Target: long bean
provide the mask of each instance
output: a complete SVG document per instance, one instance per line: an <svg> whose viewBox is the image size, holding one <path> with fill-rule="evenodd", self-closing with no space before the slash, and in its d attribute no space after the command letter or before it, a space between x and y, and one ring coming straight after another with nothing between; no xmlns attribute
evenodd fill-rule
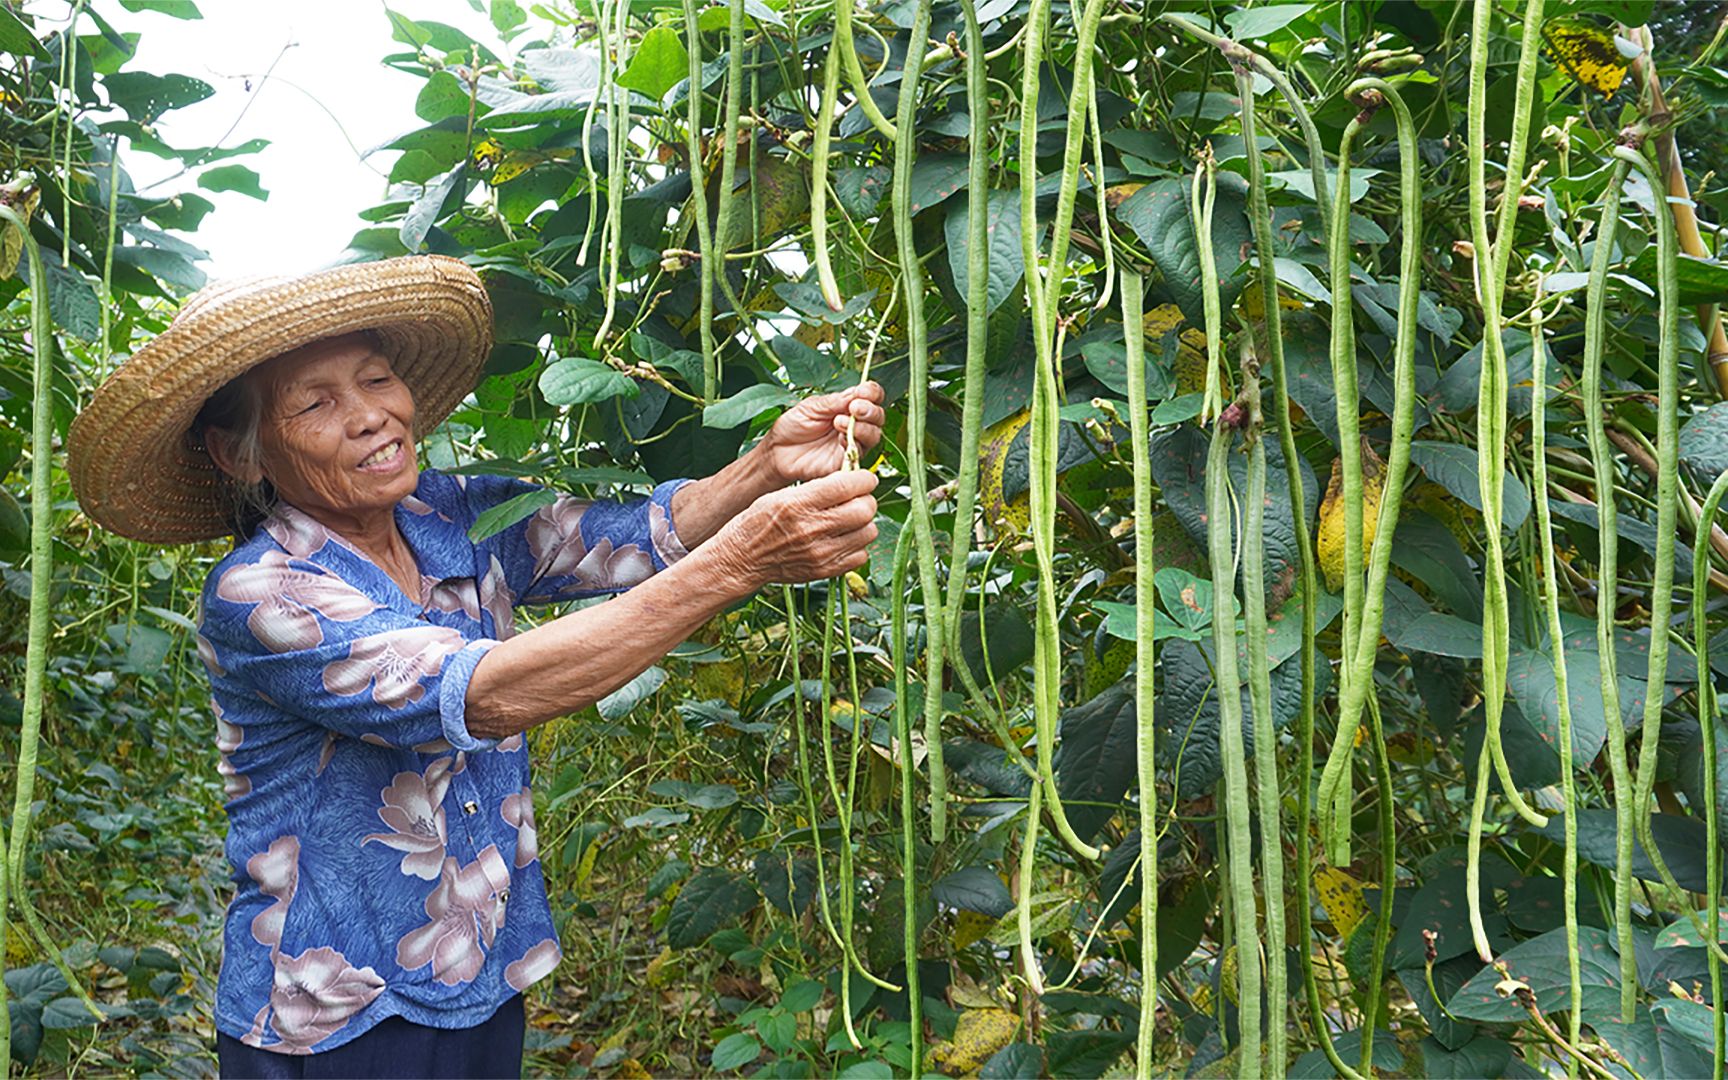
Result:
<svg viewBox="0 0 1728 1080"><path fill-rule="evenodd" d="M52 402L53 342L47 279L40 249L22 215L0 203L0 224L8 224L21 235L30 270L32 375L30 594L27 619L25 672L14 800L7 840L6 863L0 876L0 971L6 954L6 901L9 891L21 910L29 912L24 876L24 857L30 831L46 682L45 676L52 606ZM7 1074L10 1066L10 1020L5 1006L0 1004L0 1075ZM67 979L85 997L76 978Z"/></svg>
<svg viewBox="0 0 1728 1080"><path fill-rule="evenodd" d="M926 635L926 674L924 718L930 791L930 829L933 842L940 843L947 835L947 784L942 752L942 700L945 664L945 642L941 632L944 609L934 547L934 527L929 501L925 442L930 390L928 332L924 317L925 274L917 253L912 221L912 170L917 151L917 137L912 122L898 125L895 136L892 203L897 255L903 277L910 377L906 431L907 468L912 504L910 516L917 546L916 556L924 606L934 631ZM928 37L931 0L916 1L896 115L910 118L916 113L923 55L918 45Z"/></svg>
<svg viewBox="0 0 1728 1080"><path fill-rule="evenodd" d="M1121 302L1125 340L1134 494L1136 638L1135 703L1141 883L1140 968L1141 996L1136 1048L1137 1076L1148 1076L1153 1056L1157 1006L1158 834L1156 776L1154 650L1155 561L1149 417L1145 377L1143 317L1144 283L1139 271L1125 262L1121 278Z"/></svg>
<svg viewBox="0 0 1728 1080"><path fill-rule="evenodd" d="M602 246L606 258L607 276L603 319L594 336L596 351L602 346L615 320L616 304L620 291L625 244L622 239L622 212L629 165L631 112L630 91L615 77L608 82L608 163L607 224ZM621 72L628 69L630 52L629 19L631 5L628 0L616 0L614 6L616 23L613 28L616 69ZM691 91L697 95L699 80L692 80Z"/></svg>
<svg viewBox="0 0 1728 1080"><path fill-rule="evenodd" d="M1508 804L1529 823L1542 828L1548 819L1528 805L1519 793L1503 749L1501 734L1510 643L1502 532L1502 496L1505 476L1507 377L1501 308L1519 198L1524 184L1523 166L1531 118L1535 73L1541 45L1544 0L1529 0L1522 14L1524 22L1504 183L1495 236L1490 242L1486 206L1486 77L1493 0L1475 0L1471 46L1470 93L1468 112L1470 212L1478 295L1483 311L1484 331L1477 414L1478 474L1484 533L1483 690L1486 730L1485 744ZM1483 823L1480 813L1472 813L1469 845L1472 866L1479 862ZM1477 940L1478 949L1487 961L1486 941ZM1470 906L1475 909L1480 899L1473 892ZM1484 775L1478 775L1478 786L1488 783Z"/></svg>
<svg viewBox="0 0 1728 1080"><path fill-rule="evenodd" d="M1251 815L1246 769L1235 619L1228 614L1235 591L1235 555L1233 536L1239 516L1230 489L1229 459L1236 429L1221 419L1214 423L1205 474L1205 483L1211 575L1217 611L1213 620L1214 688L1219 707L1219 734L1222 762L1228 878L1237 961L1240 1044L1239 1076L1255 1079L1261 1075L1261 971L1256 901L1251 862Z"/></svg>
<svg viewBox="0 0 1728 1080"><path fill-rule="evenodd" d="M812 147L812 168L810 213L812 254L824 300L833 311L842 311L843 302L834 273L828 244L827 193L832 126L838 93L839 69L839 54L832 44L825 57L823 81Z"/></svg>
<svg viewBox="0 0 1728 1080"><path fill-rule="evenodd" d="M1318 585L1312 538L1305 526L1296 531L1301 599L1302 637L1298 652L1301 675L1301 700L1298 737L1301 783L1299 787L1296 830L1298 923L1303 943L1302 968L1305 993L1321 1048L1333 1068L1348 1080L1360 1080L1359 1074L1339 1056L1327 1026L1312 957L1311 850L1312 785L1315 723L1316 635ZM1305 521L1306 494L1298 459L1283 350L1281 319L1275 276L1260 275L1266 331L1265 356L1272 375L1272 392L1290 504L1298 521ZM1323 232L1330 222L1323 152L1317 129L1303 103L1277 69L1259 55L1171 13L1160 17L1222 50L1235 66L1247 65L1270 79L1283 96L1305 136ZM1257 252L1268 253L1273 250L1270 212L1265 199L1264 165L1256 138L1251 136L1256 119L1245 109L1245 149L1249 166L1249 207Z"/></svg>
<svg viewBox="0 0 1728 1080"><path fill-rule="evenodd" d="M1611 168L1601 216L1593 233L1596 239L1587 289L1584 319L1584 349L1581 375L1583 406L1598 507L1597 612L1597 642L1601 692L1608 732L1606 741L1615 796L1616 850L1614 881L1614 921L1620 961L1622 1023L1636 1019L1637 972L1631 918L1632 863L1634 826L1633 783L1627 757L1624 724L1620 708L1616 660L1615 621L1618 588L1617 515L1614 498L1617 479L1613 456L1606 437L1601 386L1605 333L1606 286L1619 220L1623 188L1631 163L1615 158ZM1480 952L1486 952L1486 942L1476 904L1471 903L1472 925Z"/></svg>
<svg viewBox="0 0 1728 1080"><path fill-rule="evenodd" d="M1582 1033L1582 979L1578 940L1577 893L1578 854L1577 841L1577 796L1572 744L1573 723L1560 606L1551 511L1544 493L1535 499L1543 577L1543 593L1559 717L1558 749L1564 809L1564 846L1562 870L1564 920L1569 972L1569 1041L1576 1046ZM1532 471L1534 491L1546 493L1548 470L1546 456L1547 347L1545 334L1542 283L1538 281L1532 313ZM1577 1059L1568 1058L1568 1076L1577 1076Z"/></svg>
<svg viewBox="0 0 1728 1080"><path fill-rule="evenodd" d="M707 401L716 400L719 390L719 372L713 327L714 308L713 293L717 257L709 222L701 144L702 122L702 67L699 22L695 0L683 0L683 7L688 57L687 103L687 129L686 142L692 190L690 200L698 237L699 329L703 376L703 398Z"/></svg>
<svg viewBox="0 0 1728 1080"><path fill-rule="evenodd" d="M1703 783L1706 844L1707 943L1720 938L1722 875L1720 858L1717 723L1719 717L1718 702L1709 661L1709 638L1707 626L1707 606L1698 599L1704 596L1709 570L1708 545L1695 543L1693 571L1693 641L1698 672L1697 700L1703 743ZM1706 950L1712 1000L1713 1080L1722 1080L1725 1062L1728 1058L1728 1015L1725 1011L1721 961L1715 950ZM1698 535L1705 536L1714 525L1724 496L1728 494L1728 470L1717 476L1698 516Z"/></svg>
<svg viewBox="0 0 1728 1080"><path fill-rule="evenodd" d="M1678 404L1678 333L1680 310L1677 261L1678 241L1673 216L1660 206L1656 211L1659 320L1657 475L1657 535L1649 619L1651 631L1646 678L1649 689L1645 697L1634 799L1634 817L1639 839L1663 883L1676 893L1683 893L1653 835L1652 802L1660 737L1669 645L1668 627L1671 622L1679 493ZM1612 151L1616 161L1626 161L1650 183L1652 192L1664 190L1657 169L1640 150L1618 145ZM1707 950L1722 959L1715 926L1702 927L1694 911L1687 914L1699 926ZM1699 545L1708 547L1702 540L1710 534L1701 530Z"/></svg>
<svg viewBox="0 0 1728 1080"><path fill-rule="evenodd" d="M1106 0L1088 0L1079 21L1072 84L1068 105L1066 141L1045 276L1039 270L1035 190L1036 176L1037 100L1044 39L1043 25L1029 25L1026 40L1026 67L1022 85L1020 146L1022 233L1036 353L1029 448L1029 505L1038 578L1034 670L1034 704L1039 770L1056 832L1072 850L1088 859L1097 859L1102 852L1075 832L1063 808L1053 766L1061 675L1059 616L1055 579L1055 520L1057 512L1057 464L1060 436L1060 387L1059 310L1066 274L1066 257L1076 198L1092 87L1094 45Z"/></svg>
<svg viewBox="0 0 1728 1080"><path fill-rule="evenodd" d="M1261 876L1265 910L1266 994L1268 1017L1267 1073L1282 1077L1287 1059L1287 1024L1283 840L1281 798L1268 650L1265 569L1266 452L1263 437L1259 363L1248 335L1241 338L1241 375L1247 419L1247 491L1241 525L1242 587L1250 698L1253 720L1254 765L1261 843ZM1248 948L1257 949L1260 942L1250 939Z"/></svg>
<svg viewBox="0 0 1728 1080"><path fill-rule="evenodd" d="M903 946L906 958L904 984L908 1002L911 1046L910 1076L915 1080L921 1075L923 1053L922 1006L917 958L916 881L915 793L914 780L916 767L912 742L913 724L906 675L906 578L912 547L910 530L902 528L896 543L893 565L891 643L894 673L895 714L901 776L901 834Z"/></svg>
<svg viewBox="0 0 1728 1080"><path fill-rule="evenodd" d="M1345 625L1337 733L1320 785L1320 806L1331 806L1331 784L1339 784L1346 771L1364 703L1373 696L1373 665L1383 622L1385 593L1410 456L1410 440L1414 427L1416 334L1421 275L1422 206L1414 123L1405 101L1392 86L1377 78L1354 82L1346 91L1351 96L1372 94L1370 112L1380 99L1393 106L1400 156L1400 284L1394 352L1394 401L1391 441L1365 586L1355 598L1357 615ZM1367 112L1348 123L1341 146L1336 199L1330 225L1334 317L1333 366L1337 389L1340 453L1344 460L1346 531L1346 616L1351 611L1350 583L1361 579L1363 533L1360 452L1354 335L1351 317L1348 236L1348 149ZM1349 830L1349 820L1334 817L1332 837ZM1351 496L1352 470L1356 495Z"/></svg>

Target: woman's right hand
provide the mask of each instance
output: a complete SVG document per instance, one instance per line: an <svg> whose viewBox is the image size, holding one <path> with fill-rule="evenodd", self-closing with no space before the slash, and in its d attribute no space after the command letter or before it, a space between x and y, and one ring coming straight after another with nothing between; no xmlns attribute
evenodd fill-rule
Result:
<svg viewBox="0 0 1728 1080"><path fill-rule="evenodd" d="M877 505L872 493L878 478L869 470L851 470L837 473L759 497L723 527L709 544L730 575L751 592L773 583L795 584L834 577L861 567L868 561L867 546L878 536L874 521Z"/></svg>

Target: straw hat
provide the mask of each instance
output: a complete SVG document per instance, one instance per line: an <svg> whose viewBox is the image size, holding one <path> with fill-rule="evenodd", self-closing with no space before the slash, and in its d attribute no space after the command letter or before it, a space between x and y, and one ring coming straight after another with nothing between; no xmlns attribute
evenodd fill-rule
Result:
<svg viewBox="0 0 1728 1080"><path fill-rule="evenodd" d="M321 339L369 329L413 395L416 407L416 439L438 425L476 384L492 344L492 307L479 277L459 259L417 255L335 268L297 277L276 277L210 285L190 298L163 332L132 356L103 384L70 428L67 469L81 506L96 522L120 535L151 543L178 544L217 538L230 532L220 474L190 425L209 397L232 379L266 360Z"/></svg>

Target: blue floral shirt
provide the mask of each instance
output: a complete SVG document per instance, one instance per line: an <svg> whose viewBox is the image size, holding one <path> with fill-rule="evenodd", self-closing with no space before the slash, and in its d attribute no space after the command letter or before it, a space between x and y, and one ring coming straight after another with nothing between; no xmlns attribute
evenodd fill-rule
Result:
<svg viewBox="0 0 1728 1080"><path fill-rule="evenodd" d="M635 503L591 502L565 496L479 544L466 534L478 514L534 487L516 480L425 473L394 517L419 563L426 606L414 603L381 568L306 515L286 505L210 572L201 597L199 651L210 673L230 828L225 846L238 891L228 910L216 1005L217 1029L253 1046L295 1055L341 1046L391 1015L443 1029L478 1025L507 999L554 970L561 959L537 854L528 757L521 734L499 741L472 737L465 723L465 692L480 657L513 632L513 607L616 592L638 583L686 554L669 515L675 480Z"/></svg>

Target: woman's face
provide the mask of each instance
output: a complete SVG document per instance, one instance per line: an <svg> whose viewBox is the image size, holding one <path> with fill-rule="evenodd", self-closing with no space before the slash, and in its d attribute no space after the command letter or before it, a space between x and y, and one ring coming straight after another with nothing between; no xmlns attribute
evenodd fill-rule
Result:
<svg viewBox="0 0 1728 1080"><path fill-rule="evenodd" d="M260 433L264 473L284 500L327 524L360 523L386 512L417 489L418 465L412 440L414 403L407 386L394 374L389 361L361 334L312 343L257 367L251 377L258 379L262 409Z"/></svg>

